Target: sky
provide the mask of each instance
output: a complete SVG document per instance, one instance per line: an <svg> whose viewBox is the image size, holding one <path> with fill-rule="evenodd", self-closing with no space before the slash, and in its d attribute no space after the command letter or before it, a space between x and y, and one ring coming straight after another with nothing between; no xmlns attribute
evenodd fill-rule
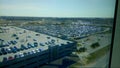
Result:
<svg viewBox="0 0 120 68"><path fill-rule="evenodd" d="M117 0L0 0L0 16L28 16L33 17L31 16L38 17L107 17L109 18L114 17L115 1Z"/></svg>

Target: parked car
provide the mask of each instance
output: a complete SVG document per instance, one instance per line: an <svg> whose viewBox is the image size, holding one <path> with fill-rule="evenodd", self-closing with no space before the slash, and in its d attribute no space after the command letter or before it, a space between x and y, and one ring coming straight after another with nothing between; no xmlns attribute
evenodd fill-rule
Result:
<svg viewBox="0 0 120 68"><path fill-rule="evenodd" d="M13 58L20 58L18 54L17 54L13 56L15 57Z"/></svg>
<svg viewBox="0 0 120 68"><path fill-rule="evenodd" d="M3 62L4 62L8 61L7 57L3 57Z"/></svg>
<svg viewBox="0 0 120 68"><path fill-rule="evenodd" d="M1 57L2 53L0 50L0 55Z"/></svg>
<svg viewBox="0 0 120 68"><path fill-rule="evenodd" d="M20 51L20 49L18 49L15 45L13 48L18 51Z"/></svg>
<svg viewBox="0 0 120 68"><path fill-rule="evenodd" d="M25 52L23 53L25 57L26 56L29 54Z"/></svg>
<svg viewBox="0 0 120 68"><path fill-rule="evenodd" d="M19 53L19 57L24 57L24 54L23 53Z"/></svg>
<svg viewBox="0 0 120 68"><path fill-rule="evenodd" d="M36 51L34 50L30 51L33 53L36 53Z"/></svg>
<svg viewBox="0 0 120 68"><path fill-rule="evenodd" d="M34 46L32 44L28 43L27 42L27 47L30 48L34 48Z"/></svg>
<svg viewBox="0 0 120 68"><path fill-rule="evenodd" d="M44 44L41 43L38 45L42 46L46 46ZM47 43L46 42L46 44L47 44Z"/></svg>
<svg viewBox="0 0 120 68"><path fill-rule="evenodd" d="M38 43L36 42L34 42L34 46L37 47L38 45Z"/></svg>
<svg viewBox="0 0 120 68"><path fill-rule="evenodd" d="M8 53L12 53L11 49L10 48L6 48L6 52Z"/></svg>
<svg viewBox="0 0 120 68"><path fill-rule="evenodd" d="M37 52L40 52L40 50L38 49L34 50Z"/></svg>
<svg viewBox="0 0 120 68"><path fill-rule="evenodd" d="M22 44L21 43L21 47L20 50L24 50L25 48L25 50L28 49L27 47Z"/></svg>
<svg viewBox="0 0 120 68"><path fill-rule="evenodd" d="M15 45L17 42L18 41L14 41L12 40L11 42L10 40L11 44Z"/></svg>
<svg viewBox="0 0 120 68"><path fill-rule="evenodd" d="M9 55L8 60L13 60L15 58L11 56L10 57Z"/></svg>
<svg viewBox="0 0 120 68"><path fill-rule="evenodd" d="M15 48L11 47L10 48L13 53L16 53L17 51Z"/></svg>
<svg viewBox="0 0 120 68"><path fill-rule="evenodd" d="M30 55L34 53L31 51L27 53Z"/></svg>
<svg viewBox="0 0 120 68"><path fill-rule="evenodd" d="M1 48L2 55L3 54L7 54L6 50L4 49L6 48Z"/></svg>

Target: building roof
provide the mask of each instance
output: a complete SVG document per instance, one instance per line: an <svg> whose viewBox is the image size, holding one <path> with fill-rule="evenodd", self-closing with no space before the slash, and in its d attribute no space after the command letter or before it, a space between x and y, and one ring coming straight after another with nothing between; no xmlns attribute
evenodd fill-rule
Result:
<svg viewBox="0 0 120 68"><path fill-rule="evenodd" d="M40 33L35 32L28 30L20 28L13 26L9 26L5 27L0 27L3 29L8 29L2 33L0 33L0 40L4 41L2 42L4 43L0 43L1 45L0 46L3 44L7 44L10 46L1 47L3 48L7 48L16 46L18 48L22 47L20 46L22 45L27 46L28 44L28 43L32 45L35 45L33 44L38 43L38 47L32 48L25 50L14 53L9 53L5 55L1 55L0 57L0 61L4 60L1 58L5 57L12 56L25 52L27 52L37 49L41 49L41 51L47 50L48 48L48 46L54 46L58 45L61 46L61 44L67 44L67 42L72 43L71 41L65 40L58 38L50 36ZM9 42L11 42L12 41L17 42L14 44L9 44Z"/></svg>

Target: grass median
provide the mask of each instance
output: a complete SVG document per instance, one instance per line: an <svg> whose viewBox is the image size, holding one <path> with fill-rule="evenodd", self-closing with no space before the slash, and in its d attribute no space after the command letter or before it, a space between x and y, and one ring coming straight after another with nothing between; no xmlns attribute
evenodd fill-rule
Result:
<svg viewBox="0 0 120 68"><path fill-rule="evenodd" d="M97 59L98 59L106 54L110 51L110 45L107 46L102 48L95 52L91 53L89 57L85 58L87 59L87 63L86 64L92 63L93 62ZM70 66L70 68L80 68L78 67L83 65L82 64L78 62Z"/></svg>
<svg viewBox="0 0 120 68"><path fill-rule="evenodd" d="M105 47L100 49L99 50L92 53L90 55L87 59L88 59L88 63L95 61L95 59L102 57L104 55L109 51L110 51L110 45L109 45Z"/></svg>

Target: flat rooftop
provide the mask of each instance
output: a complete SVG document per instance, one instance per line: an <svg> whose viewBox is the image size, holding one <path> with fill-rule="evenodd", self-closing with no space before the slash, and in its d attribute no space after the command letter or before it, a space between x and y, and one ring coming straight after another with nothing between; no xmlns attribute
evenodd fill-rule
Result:
<svg viewBox="0 0 120 68"><path fill-rule="evenodd" d="M1 55L0 58L0 62L4 61L3 60L3 57L7 57L8 58L10 56L14 57L14 55L18 55L22 53L22 55L25 51L26 53L32 51L32 50L41 49L41 51L47 50L48 48L48 46L54 46L59 45L60 47L62 43L63 44L67 45L69 43L67 42L72 43L74 42L66 40L65 40L58 38L54 37L39 33L35 32L20 28L13 26L8 26L4 27L0 27L0 46L3 44L7 44L10 46L0 47L0 51L2 47L3 48L8 48L16 46L18 48L22 47L20 46L22 45L27 46L28 44L28 43L32 45L34 45L34 43L38 43L38 46L33 48L30 48L25 50L19 51L15 53L8 53L4 55ZM14 41L17 42L13 45L14 44L9 44L10 41ZM51 43L52 42L54 43Z"/></svg>

